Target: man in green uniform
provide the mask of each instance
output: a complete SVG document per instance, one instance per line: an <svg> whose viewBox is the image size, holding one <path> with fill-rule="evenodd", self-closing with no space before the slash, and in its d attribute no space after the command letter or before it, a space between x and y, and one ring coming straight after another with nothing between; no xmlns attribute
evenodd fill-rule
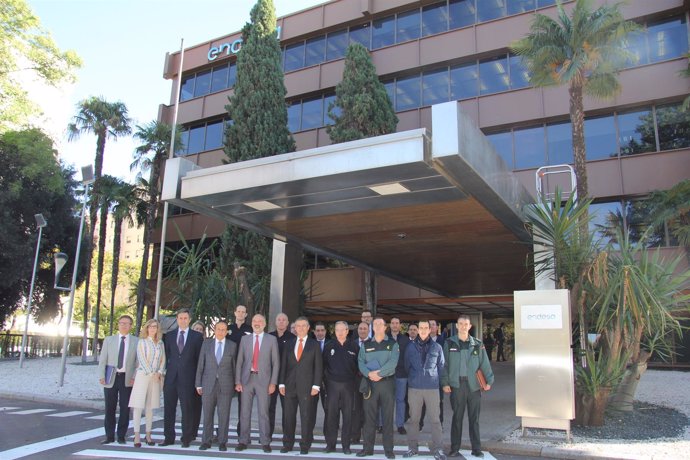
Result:
<svg viewBox="0 0 690 460"><path fill-rule="evenodd" d="M453 412L451 431L451 448L448 457L459 457L465 408L468 410L469 429L471 444L471 454L476 457L483 457L479 428L479 421L481 394L479 383L476 374L480 368L483 373L487 383L485 390L489 390L494 381L494 377L486 351L481 341L469 335L469 331L471 327L470 318L465 315L460 315L457 321L458 336L448 337L443 346L445 362L441 378L441 383L443 391L448 394L452 393L451 401Z"/></svg>
<svg viewBox="0 0 690 460"><path fill-rule="evenodd" d="M367 378L371 389L370 397L364 400L364 406L365 420L363 432L363 449L356 455L360 457L371 456L373 452L379 408L381 409L383 424L383 444L386 458L391 459L396 458L393 450L393 415L395 403L395 371L399 357L399 346L395 341L386 336L386 324L384 319L379 317L373 320L373 337L365 341L359 351L358 360L358 366L363 378Z"/></svg>

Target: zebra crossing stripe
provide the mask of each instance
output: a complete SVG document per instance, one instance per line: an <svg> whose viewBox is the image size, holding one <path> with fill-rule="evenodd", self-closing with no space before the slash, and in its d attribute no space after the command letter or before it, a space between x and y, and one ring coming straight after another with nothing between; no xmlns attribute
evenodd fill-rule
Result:
<svg viewBox="0 0 690 460"><path fill-rule="evenodd" d="M84 411L70 411L68 412L59 413L53 414L48 414L45 416L52 417L68 417L86 414L90 414L92 412Z"/></svg>
<svg viewBox="0 0 690 460"><path fill-rule="evenodd" d="M14 412L10 412L10 414L15 415L29 415L42 413L49 412L55 412L55 409L29 409L31 410L26 410Z"/></svg>
<svg viewBox="0 0 690 460"><path fill-rule="evenodd" d="M13 410L20 409L19 407L0 407L0 412Z"/></svg>

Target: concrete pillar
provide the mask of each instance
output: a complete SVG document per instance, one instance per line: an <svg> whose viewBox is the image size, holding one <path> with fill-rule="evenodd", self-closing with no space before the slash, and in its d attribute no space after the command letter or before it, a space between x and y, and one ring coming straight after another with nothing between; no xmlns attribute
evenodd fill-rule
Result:
<svg viewBox="0 0 690 460"><path fill-rule="evenodd" d="M301 288L300 279L300 274L302 266L302 250L300 246L293 243L288 243L273 239L269 312L267 330L273 330L276 316L281 312L286 314L292 323L299 315L299 296Z"/></svg>

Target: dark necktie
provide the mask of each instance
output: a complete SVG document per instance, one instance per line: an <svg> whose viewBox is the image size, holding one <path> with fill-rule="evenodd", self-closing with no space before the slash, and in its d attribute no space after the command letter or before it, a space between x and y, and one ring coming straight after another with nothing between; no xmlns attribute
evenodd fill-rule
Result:
<svg viewBox="0 0 690 460"><path fill-rule="evenodd" d="M126 337L122 335L121 340L119 347L118 360L117 365L117 369L121 369L122 368L124 363L125 345L125 341Z"/></svg>
<svg viewBox="0 0 690 460"><path fill-rule="evenodd" d="M180 335L179 333L178 338L177 344L179 352L182 353L184 346L184 335L185 331L180 331Z"/></svg>

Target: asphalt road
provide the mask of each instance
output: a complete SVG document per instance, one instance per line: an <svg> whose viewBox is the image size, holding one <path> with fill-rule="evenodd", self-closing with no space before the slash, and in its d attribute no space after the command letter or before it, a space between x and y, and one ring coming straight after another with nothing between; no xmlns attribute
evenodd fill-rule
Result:
<svg viewBox="0 0 690 460"><path fill-rule="evenodd" d="M345 456L341 453L323 454L324 443L322 437L317 436L310 454L305 457L294 452L290 454L279 454L280 443L277 437L273 442L274 452L266 455L259 449L249 449L241 453L235 453L231 448L237 443L233 427L230 431L230 450L225 453L218 452L215 447L211 450L202 452L198 450L198 440L188 449L182 448L179 444L164 448L158 446L134 448L131 428L125 445L100 445L103 438L103 411L76 408L55 404L0 398L0 460L10 460L19 458L52 460L63 459L120 459L183 460L196 458L217 459L272 459L288 456L299 458L326 459L355 459L354 455ZM485 460L530 460L535 458L485 453ZM153 437L162 441L162 421L154 422ZM379 445L371 459L384 459L383 452ZM402 446L396 446L396 455L401 458L406 449ZM257 434L253 433L253 447L258 447ZM422 454L416 459L434 458ZM476 459L468 454L468 460ZM355 452L359 446L353 446Z"/></svg>

